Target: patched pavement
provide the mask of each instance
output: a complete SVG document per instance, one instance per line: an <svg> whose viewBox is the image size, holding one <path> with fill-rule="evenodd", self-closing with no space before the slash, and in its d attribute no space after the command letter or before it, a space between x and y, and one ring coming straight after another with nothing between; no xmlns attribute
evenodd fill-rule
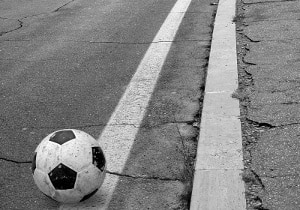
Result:
<svg viewBox="0 0 300 210"><path fill-rule="evenodd" d="M273 0L245 0L238 2L238 13L236 17L237 27L238 58L240 78L240 86L239 97L241 101L242 115L245 171L244 176L247 186L246 196L249 209L292 210L300 209L300 190L299 167L300 163L300 62L300 46L299 42L300 34L299 26L300 10L300 0L291 1Z"/></svg>

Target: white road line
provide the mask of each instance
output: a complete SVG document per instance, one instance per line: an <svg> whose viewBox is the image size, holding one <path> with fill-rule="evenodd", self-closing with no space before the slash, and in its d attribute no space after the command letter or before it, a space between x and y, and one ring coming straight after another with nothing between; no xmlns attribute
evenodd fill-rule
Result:
<svg viewBox="0 0 300 210"><path fill-rule="evenodd" d="M174 39L180 24L192 0L178 0L170 12L147 51L144 57L139 65L124 94L99 138L99 141L106 155L109 171L118 173L122 173L140 125L143 119L147 106L155 87L164 63L172 43ZM118 176L108 175L103 185L97 194L89 200L81 204L71 205L61 205L59 209L107 209L113 193L118 183Z"/></svg>
<svg viewBox="0 0 300 210"><path fill-rule="evenodd" d="M209 61L201 123L194 180L191 205L191 210L246 210L245 191L241 175L243 169L241 125L239 119L240 113L238 100L232 98L231 95L238 87L235 26L232 20L235 14L235 0L220 0L216 16L215 24L213 33L211 51Z"/></svg>

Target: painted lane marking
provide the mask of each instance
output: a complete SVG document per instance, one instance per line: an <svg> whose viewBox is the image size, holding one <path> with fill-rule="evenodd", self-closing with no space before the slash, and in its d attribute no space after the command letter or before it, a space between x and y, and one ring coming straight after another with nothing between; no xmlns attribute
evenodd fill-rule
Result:
<svg viewBox="0 0 300 210"><path fill-rule="evenodd" d="M239 101L231 97L232 93L238 88L235 25L232 21L235 14L235 0L219 0L212 40L205 91L198 146L191 205L191 210L246 210L245 190L241 175L243 168L242 145L241 124L239 118L240 114L239 105Z"/></svg>
<svg viewBox="0 0 300 210"><path fill-rule="evenodd" d="M162 25L139 65L128 86L119 102L108 123L102 132L99 138L99 141L105 153L109 172L122 173L124 167L128 158L137 133L144 116L145 112L166 58L176 34L182 20L192 0L178 0L175 4ZM107 209L115 189L119 180L118 176L107 174L104 184L96 194L86 202L74 205L61 205L60 210L73 209Z"/></svg>

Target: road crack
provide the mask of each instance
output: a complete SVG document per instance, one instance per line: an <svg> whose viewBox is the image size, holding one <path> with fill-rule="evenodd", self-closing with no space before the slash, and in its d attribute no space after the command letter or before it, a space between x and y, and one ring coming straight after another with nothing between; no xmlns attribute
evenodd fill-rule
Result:
<svg viewBox="0 0 300 210"><path fill-rule="evenodd" d="M280 125L276 124L275 124L264 122L262 120L262 122L255 120L250 119L250 117L246 117L246 119L250 125L251 124L254 125L256 127L271 129L274 128L281 128L289 126L300 125L300 123L298 122L290 123L278 124Z"/></svg>
<svg viewBox="0 0 300 210"><path fill-rule="evenodd" d="M5 162L10 162L18 164L31 163L32 163L31 159L30 161L26 160L27 161L21 161L8 158L0 157L0 160L7 161Z"/></svg>
<svg viewBox="0 0 300 210"><path fill-rule="evenodd" d="M272 124L264 122L261 122L253 120L248 117L244 118L249 122L247 123L254 125L255 127L259 127L270 128L268 129L279 127Z"/></svg>
<svg viewBox="0 0 300 210"><path fill-rule="evenodd" d="M252 2L245 2L245 0L241 0L242 3L246 5L252 5L259 4L263 4L278 3L291 2L295 2L298 0L281 0L275 1L277 0L270 1L266 1Z"/></svg>
<svg viewBox="0 0 300 210"><path fill-rule="evenodd" d="M6 31L0 32L0 37L4 35L5 34L13 32L22 28L24 23L21 19L17 19L16 21L18 21L19 25L19 26L13 29ZM3 19L9 19L7 18L0 18Z"/></svg>
<svg viewBox="0 0 300 210"><path fill-rule="evenodd" d="M280 178L293 177L297 177L300 175L298 174L286 174L282 175L272 175L274 176L270 175L265 175L259 177L263 178L269 178L273 179Z"/></svg>
<svg viewBox="0 0 300 210"><path fill-rule="evenodd" d="M51 12L53 13L57 12L66 6L75 1L76 0L72 0L68 2L54 10Z"/></svg>
<svg viewBox="0 0 300 210"><path fill-rule="evenodd" d="M258 43L262 41L258 40L254 40L244 33L242 33L246 39L247 39L251 42L254 43Z"/></svg>
<svg viewBox="0 0 300 210"><path fill-rule="evenodd" d="M27 18L43 15L55 12L57 12L62 9L62 8L75 1L76 0L72 0L59 7L51 12L47 13L43 13L27 16L25 16L19 19L12 19L4 17L0 17L0 19L5 20L15 20L19 22L19 26L13 29L6 31L0 32L0 37L6 34L13 32L22 28L24 24L23 20Z"/></svg>
<svg viewBox="0 0 300 210"><path fill-rule="evenodd" d="M145 124L139 125L132 123L116 123L110 124L104 123L92 124L80 125L76 125L70 126L69 130L70 129L82 129L96 127L115 126L131 126L136 128L147 129L151 129L166 125L173 124L185 124L190 125L196 128L199 128L199 122L197 121L192 121L186 120L188 121L169 121L156 124L152 125ZM11 129L24 130L28 130L45 129L49 129L53 130L58 129L63 129L63 127L61 126L29 126L25 127L24 126L20 127L10 127ZM3 122L6 120L2 120Z"/></svg>
<svg viewBox="0 0 300 210"><path fill-rule="evenodd" d="M135 179L154 180L165 181L177 181L182 182L182 180L181 179L173 178L164 177L154 176L141 175L137 176L135 175L123 174L106 170L106 173L113 175L119 176L122 177L130 178Z"/></svg>

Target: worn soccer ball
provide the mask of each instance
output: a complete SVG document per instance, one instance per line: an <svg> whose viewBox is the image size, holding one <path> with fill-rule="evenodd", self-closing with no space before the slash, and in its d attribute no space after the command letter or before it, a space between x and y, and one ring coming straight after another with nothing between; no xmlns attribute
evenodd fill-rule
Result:
<svg viewBox="0 0 300 210"><path fill-rule="evenodd" d="M43 139L36 149L32 163L32 170L34 181L37 186L44 194L61 203L76 203L87 199L96 193L101 186L104 180L106 172L106 162L104 154L99 144L95 139L85 132L73 129L69 129L67 130L61 130L53 132Z"/></svg>

